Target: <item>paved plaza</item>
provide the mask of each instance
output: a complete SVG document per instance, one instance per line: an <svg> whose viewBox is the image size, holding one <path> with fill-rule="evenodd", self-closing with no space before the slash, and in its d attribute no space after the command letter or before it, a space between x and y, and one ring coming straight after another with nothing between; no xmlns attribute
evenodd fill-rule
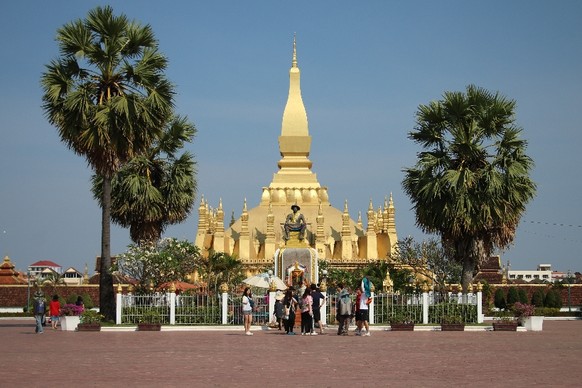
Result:
<svg viewBox="0 0 582 388"><path fill-rule="evenodd" d="M330 329L327 334L316 336L287 336L278 331L262 331L255 327L254 336L245 336L242 327L231 330L140 332L131 331L67 332L46 328L44 334L34 334L34 320L4 320L0 321L0 387L79 387L84 386L139 387L337 387L341 386L364 387L479 387L580 386L582 379L582 321L545 321L543 332L497 332L483 331L461 332L406 332L372 331L371 337L338 336Z"/></svg>

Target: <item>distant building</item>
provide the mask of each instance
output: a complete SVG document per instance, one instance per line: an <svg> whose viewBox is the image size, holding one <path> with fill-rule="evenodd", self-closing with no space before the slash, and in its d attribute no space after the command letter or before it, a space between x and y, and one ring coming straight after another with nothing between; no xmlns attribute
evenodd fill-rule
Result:
<svg viewBox="0 0 582 388"><path fill-rule="evenodd" d="M508 277L510 281L521 280L527 282L541 282L539 281L548 282L552 282L556 280L551 269L551 264L539 264L536 270L508 270Z"/></svg>
<svg viewBox="0 0 582 388"><path fill-rule="evenodd" d="M42 260L44 261L39 261L29 265L28 270L31 278L44 278L52 271L58 274L62 274L63 270L60 265L48 260Z"/></svg>
<svg viewBox="0 0 582 388"><path fill-rule="evenodd" d="M4 256L3 262L0 266L0 285L12 285L27 284L27 280L22 276L22 274L15 270L15 267L8 256Z"/></svg>
<svg viewBox="0 0 582 388"><path fill-rule="evenodd" d="M67 285L79 285L83 284L84 276L83 274L76 269L72 267L69 267L68 269L63 272L62 278Z"/></svg>

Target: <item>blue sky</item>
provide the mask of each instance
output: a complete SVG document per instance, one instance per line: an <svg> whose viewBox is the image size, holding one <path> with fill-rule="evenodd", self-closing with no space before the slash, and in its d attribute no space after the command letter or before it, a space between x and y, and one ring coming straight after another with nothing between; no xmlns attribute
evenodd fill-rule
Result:
<svg viewBox="0 0 582 388"><path fill-rule="evenodd" d="M170 60L168 76L177 88L177 112L188 116L198 129L198 135L189 147L198 161L198 198L193 212L185 223L169 228L166 235L193 241L197 227L197 209L202 193L214 207L222 197L227 219L233 210L238 219L245 197L250 208L258 205L262 188L270 183L280 157L277 144L287 92L293 36L296 32L303 94L312 138L311 159L320 183L328 187L332 204L340 209L347 198L352 219L365 212L371 197L376 208L393 192L398 236L424 237L416 228L410 202L401 188L403 168L413 165L419 148L407 138L418 106L440 98L446 90L464 90L469 83L499 92L517 101L517 122L529 143L528 152L536 164L532 176L538 185L538 194L527 208L513 246L501 254L503 262L511 261L513 269L533 269L540 263L551 263L556 270L582 271L578 255L582 250L581 159L582 87L582 2L578 1L310 1L203 1L24 1L5 3L0 18L0 41L3 53L0 65L0 255L9 255L19 270L38 260L50 260L82 270L87 263L92 274L95 258L100 252L100 211L90 192L90 172L84 160L67 149L42 114L39 79L45 65L59 54L54 40L56 29L75 18L83 18L93 6L111 4L117 12L153 26L162 51ZM123 252L129 243L128 231L114 227L112 234L112 254Z"/></svg>

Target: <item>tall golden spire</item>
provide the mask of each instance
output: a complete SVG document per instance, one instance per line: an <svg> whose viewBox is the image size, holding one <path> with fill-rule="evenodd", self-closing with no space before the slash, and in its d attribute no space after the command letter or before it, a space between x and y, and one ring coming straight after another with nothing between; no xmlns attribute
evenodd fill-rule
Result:
<svg viewBox="0 0 582 388"><path fill-rule="evenodd" d="M316 205L318 198L327 203L325 188L319 195L317 191L321 188L315 174L311 171L312 163L308 158L310 153L311 138L309 134L307 114L302 98L300 83L300 70L298 66L296 36L293 41L292 64L288 74L290 79L288 97L284 110L282 120L281 134L279 138L279 149L282 157L278 163L279 171L275 174L269 188L263 192L261 203L266 207L270 201L275 205L286 205L295 201L302 202L306 199ZM293 193L289 197L286 193Z"/></svg>

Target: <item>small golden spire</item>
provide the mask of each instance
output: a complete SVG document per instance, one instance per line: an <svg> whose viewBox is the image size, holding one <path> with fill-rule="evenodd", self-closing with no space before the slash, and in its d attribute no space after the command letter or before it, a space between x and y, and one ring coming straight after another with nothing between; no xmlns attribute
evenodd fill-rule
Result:
<svg viewBox="0 0 582 388"><path fill-rule="evenodd" d="M294 68L298 67L297 65L297 61L296 44L296 33L294 33L293 46L292 66Z"/></svg>

